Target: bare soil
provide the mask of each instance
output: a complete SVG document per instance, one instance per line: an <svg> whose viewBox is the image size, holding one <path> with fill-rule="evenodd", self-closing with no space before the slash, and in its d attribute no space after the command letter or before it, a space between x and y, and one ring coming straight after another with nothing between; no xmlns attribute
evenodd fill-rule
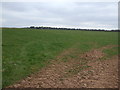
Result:
<svg viewBox="0 0 120 90"><path fill-rule="evenodd" d="M43 68L38 72L34 74L31 75L23 80L22 80L15 84L7 87L8 88L118 88L118 56L115 56L107 60L101 60L102 57L106 55L101 51L104 50L104 49L114 47L112 46L108 46L97 49L94 49L89 52L82 54L76 56L78 56L77 58L73 58L68 56L76 50L74 48L70 48L70 49L63 52L56 58L58 60L54 60L50 62L52 63L50 64L44 68Z"/></svg>

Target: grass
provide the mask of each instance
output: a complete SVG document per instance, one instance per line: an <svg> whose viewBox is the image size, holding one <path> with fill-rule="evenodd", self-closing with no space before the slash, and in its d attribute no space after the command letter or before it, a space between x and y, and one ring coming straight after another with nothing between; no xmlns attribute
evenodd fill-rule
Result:
<svg viewBox="0 0 120 90"><path fill-rule="evenodd" d="M2 33L2 39L3 43L2 44L2 62L3 66L2 70L3 75L3 79L2 84L3 82L3 87L5 87L14 83L17 81L22 79L28 76L32 73L36 72L43 67L44 67L52 60L64 50L65 50L72 47L73 46L75 46L79 52L79 53L83 53L93 48L98 48L107 45L117 45L118 43L118 33L116 32L98 32L84 31L58 30L47 30L27 29L23 29L7 28L3 28ZM73 56L72 56L73 58L75 57Z"/></svg>
<svg viewBox="0 0 120 90"><path fill-rule="evenodd" d="M112 56L120 54L120 52L118 52L118 47L114 47L110 49L106 49L102 51L106 54L106 57L103 58L111 58Z"/></svg>

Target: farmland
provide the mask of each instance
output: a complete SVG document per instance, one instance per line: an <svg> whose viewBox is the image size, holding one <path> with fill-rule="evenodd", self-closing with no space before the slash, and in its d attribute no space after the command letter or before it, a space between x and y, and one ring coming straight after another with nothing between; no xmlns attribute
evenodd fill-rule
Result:
<svg viewBox="0 0 120 90"><path fill-rule="evenodd" d="M65 60L69 59L65 57L78 58L78 54L81 55L94 49L103 48L101 47L118 45L118 32L103 32L91 31L63 30L47 30L29 29L7 28L3 28L2 33L2 51L3 79L3 87L5 87L13 84L20 80L21 80L34 73L35 73L43 68L49 66L47 65L51 65L51 61L55 61L61 59L62 57L62 61L64 62L68 62ZM104 50L102 51L107 55L101 58L99 59L101 60L105 60L110 58L113 56L118 55L118 47L114 47L109 49L107 48ZM74 74L75 74L79 72L76 67L67 71L71 73ZM62 56L59 55L65 51L70 51L68 50L72 51L67 55L65 56L65 55L61 57ZM85 68L89 68L89 66L84 66ZM58 56L59 58L59 59L57 58ZM80 70L85 70L83 69L82 69ZM84 58L83 61L84 63Z"/></svg>

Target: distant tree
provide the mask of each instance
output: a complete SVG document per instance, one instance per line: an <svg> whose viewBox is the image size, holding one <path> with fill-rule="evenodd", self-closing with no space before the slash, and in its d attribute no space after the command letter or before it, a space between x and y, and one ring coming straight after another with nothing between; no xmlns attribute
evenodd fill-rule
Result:
<svg viewBox="0 0 120 90"><path fill-rule="evenodd" d="M31 29L36 28L34 26L30 26Z"/></svg>

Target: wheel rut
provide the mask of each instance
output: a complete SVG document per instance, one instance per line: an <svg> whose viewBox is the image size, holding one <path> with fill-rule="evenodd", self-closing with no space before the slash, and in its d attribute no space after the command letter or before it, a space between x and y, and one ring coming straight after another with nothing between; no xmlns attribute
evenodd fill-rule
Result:
<svg viewBox="0 0 120 90"><path fill-rule="evenodd" d="M71 48L62 52L59 56L56 57L56 60L52 60L51 62L52 63L47 66L43 68L38 72L34 74L31 75L23 80L20 81L13 85L6 87L9 88L118 88L118 56L115 56L107 60L98 60L101 58L106 55L102 52L102 51L107 48L117 47L114 45L115 46L110 46L110 45L98 49L94 49L90 51L83 54L79 54L77 53L76 57L69 56L77 50L75 48Z"/></svg>

